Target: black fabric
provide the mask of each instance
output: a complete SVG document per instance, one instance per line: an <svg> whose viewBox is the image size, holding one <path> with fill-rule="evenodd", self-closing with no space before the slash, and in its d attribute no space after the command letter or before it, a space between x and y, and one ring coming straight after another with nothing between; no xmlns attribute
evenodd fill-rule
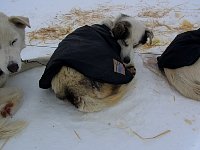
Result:
<svg viewBox="0 0 200 150"><path fill-rule="evenodd" d="M58 47L55 51L50 59L40 80L39 83L40 88L46 89L51 87L51 81L54 76L58 73L63 66L67 66L73 68L86 76L92 80L114 84L123 84L127 83L131 81L133 77L129 71L125 68L125 75L112 71L114 70L113 59L114 59L122 63L120 56L121 47L117 42L112 36L109 28L104 25L98 25L96 24L91 26L84 26L77 29L66 37L58 46Z"/></svg>
<svg viewBox="0 0 200 150"><path fill-rule="evenodd" d="M158 62L158 65L161 70L163 70L163 68L167 68L174 69L182 67L191 65L193 64L199 59L200 55L200 29L192 31L190 31L182 33L176 36L174 40L171 43L166 49L161 56L157 58Z"/></svg>

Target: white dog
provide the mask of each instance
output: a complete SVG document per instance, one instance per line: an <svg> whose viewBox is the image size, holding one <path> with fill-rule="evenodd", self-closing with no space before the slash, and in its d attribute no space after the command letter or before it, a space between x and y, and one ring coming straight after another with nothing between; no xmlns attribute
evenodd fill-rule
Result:
<svg viewBox="0 0 200 150"><path fill-rule="evenodd" d="M9 75L13 74L32 68L41 64L47 62L48 58L45 62L45 59L41 58L22 62L21 59L20 54L22 49L25 48L25 29L27 26L30 27L29 20L28 18L20 16L13 16L9 17L4 14L0 12L0 123L1 130L3 130L2 126L4 126L7 121L18 109L20 105L22 96L22 91L16 88L10 88L2 87L6 82L7 78L8 80ZM17 122L13 124L12 123L9 127L11 128L5 128L6 131L10 131L8 132L1 132L0 137L1 138L5 138L11 136L18 131L25 125L24 122Z"/></svg>

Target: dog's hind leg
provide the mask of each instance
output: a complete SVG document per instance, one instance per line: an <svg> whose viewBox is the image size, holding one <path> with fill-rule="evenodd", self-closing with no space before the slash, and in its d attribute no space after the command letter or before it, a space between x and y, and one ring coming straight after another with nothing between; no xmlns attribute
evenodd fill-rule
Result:
<svg viewBox="0 0 200 150"><path fill-rule="evenodd" d="M164 69L165 73L166 76L169 81L180 93L189 98L197 100L200 100L200 59L192 65L190 66L186 66L181 68L175 69Z"/></svg>

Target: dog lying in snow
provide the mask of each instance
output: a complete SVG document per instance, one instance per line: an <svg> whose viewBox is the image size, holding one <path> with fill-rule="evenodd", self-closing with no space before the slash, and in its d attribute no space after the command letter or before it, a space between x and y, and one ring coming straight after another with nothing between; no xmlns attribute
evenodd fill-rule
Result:
<svg viewBox="0 0 200 150"><path fill-rule="evenodd" d="M179 34L171 43L160 57L158 57L158 65L161 70L163 70L167 78L171 85L173 85L180 93L189 98L197 100L200 100L200 43L200 29L197 30L191 31L190 31Z"/></svg>
<svg viewBox="0 0 200 150"><path fill-rule="evenodd" d="M11 74L19 73L19 72L27 70L40 65L44 63L44 66L48 59L49 58L40 58L36 59L28 60L22 62L20 54L22 49L25 48L25 29L27 26L30 27L29 20L28 18L20 16L13 16L9 17L4 14L0 12L0 126L5 125L5 121L17 111L20 105L22 97L22 92L20 89L14 88L3 87L6 82ZM13 127L13 133L17 132L18 128L19 130L23 125L22 121L21 124L17 123L17 124L10 125L10 130L12 130L11 128ZM12 131L11 132L8 128L4 130L6 130L10 132L1 132L0 134L0 138L5 138L12 135Z"/></svg>
<svg viewBox="0 0 200 150"><path fill-rule="evenodd" d="M125 92L129 82L134 78L136 71L133 63L131 63L130 52L135 48L141 44L145 44L148 38L153 39L153 33L147 29L144 25L128 15L121 14L113 21L108 19L102 22L102 24L97 24L90 26L84 26L77 29L66 37L59 45L48 63L39 83L40 88L46 89L51 87L59 99L67 99L81 111L86 112L91 112L98 111L119 101Z"/></svg>
<svg viewBox="0 0 200 150"><path fill-rule="evenodd" d="M161 56L157 57L157 59L155 55L149 55L143 56L144 65L152 71L162 76L162 75L158 70L160 69L164 74L171 85L184 96L195 100L200 100L200 43L199 45L200 37L200 29L197 30L184 32L178 35L175 38L171 43L166 49Z"/></svg>

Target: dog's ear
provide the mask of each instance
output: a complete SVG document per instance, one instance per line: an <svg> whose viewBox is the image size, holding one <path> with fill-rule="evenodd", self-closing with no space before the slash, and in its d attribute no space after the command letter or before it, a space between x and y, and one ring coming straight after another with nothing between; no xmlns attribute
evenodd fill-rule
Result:
<svg viewBox="0 0 200 150"><path fill-rule="evenodd" d="M27 26L30 28L31 27L29 22L29 18L21 16L11 16L10 18L9 16L9 21L15 25L17 27L21 28L25 28Z"/></svg>
<svg viewBox="0 0 200 150"><path fill-rule="evenodd" d="M146 28L145 33L147 36L148 39L149 37L149 43L152 44L152 40L154 36L152 31L148 29L147 30Z"/></svg>
<svg viewBox="0 0 200 150"><path fill-rule="evenodd" d="M126 39L129 35L130 34L129 29L131 26L131 24L129 22L125 21L122 21L118 22L115 24L113 30L112 28L112 32L114 36L117 40L120 39L121 40Z"/></svg>

